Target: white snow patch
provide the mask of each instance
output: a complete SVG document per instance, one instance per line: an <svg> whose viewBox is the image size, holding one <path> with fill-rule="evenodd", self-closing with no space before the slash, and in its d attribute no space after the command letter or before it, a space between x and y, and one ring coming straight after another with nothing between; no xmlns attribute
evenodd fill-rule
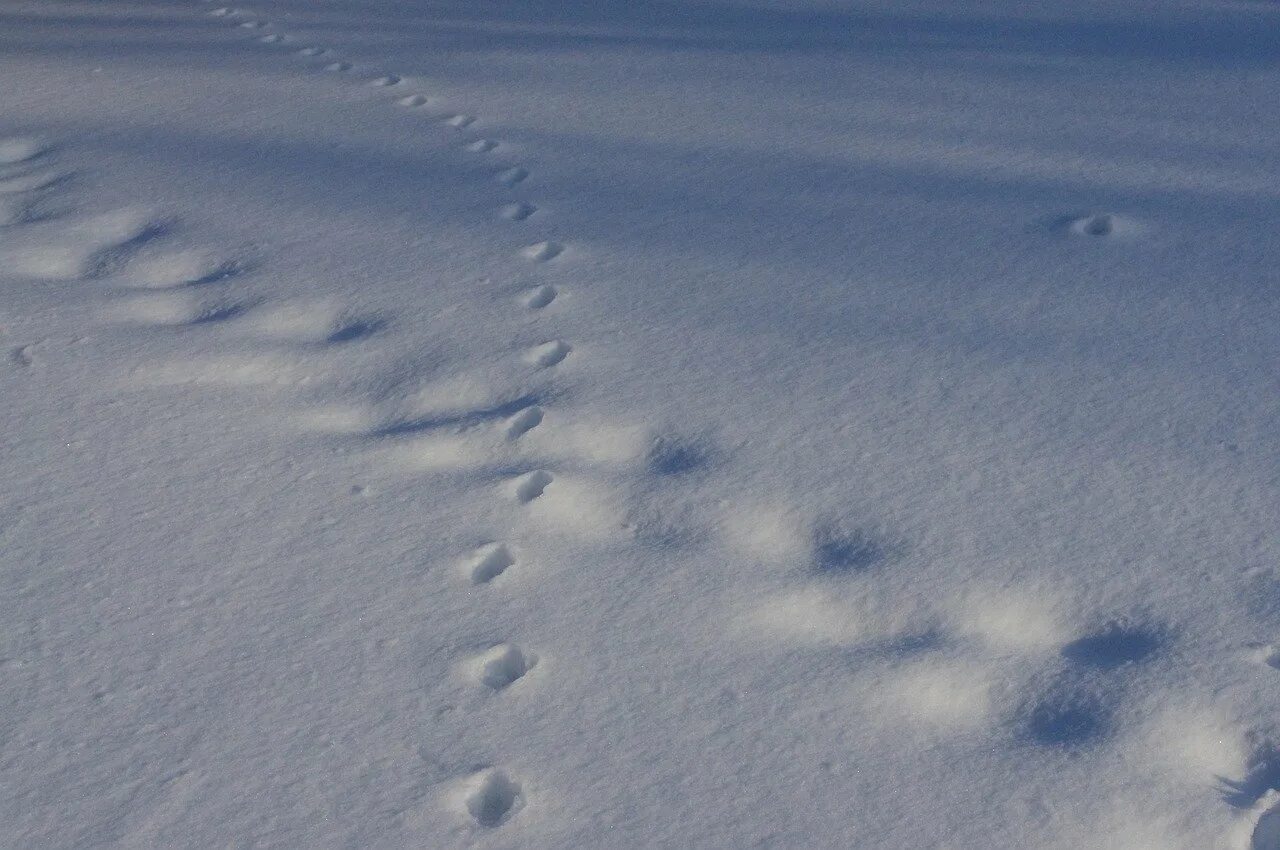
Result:
<svg viewBox="0 0 1280 850"><path fill-rule="evenodd" d="M1067 639L1059 601L1047 589L1025 588L969 588L963 589L955 601L944 601L944 607L950 613L956 631L980 637L994 648L1004 651L1043 651L1059 647Z"/></svg>
<svg viewBox="0 0 1280 850"><path fill-rule="evenodd" d="M722 528L725 541L733 551L757 560L776 563L798 562L808 557L811 541L811 525L793 509L784 505L764 503L744 503L740 504L727 504L722 507Z"/></svg>
<svg viewBox="0 0 1280 850"><path fill-rule="evenodd" d="M767 600L751 612L746 622L748 628L762 638L802 644L845 644L857 641L868 632L866 618L849 603L835 598L820 590L814 589L781 594Z"/></svg>
<svg viewBox="0 0 1280 850"><path fill-rule="evenodd" d="M938 661L913 662L893 671L864 697L889 723L898 722L912 726L921 725L949 730L977 727L988 721L992 711L990 692L991 670L972 664L955 664Z"/></svg>

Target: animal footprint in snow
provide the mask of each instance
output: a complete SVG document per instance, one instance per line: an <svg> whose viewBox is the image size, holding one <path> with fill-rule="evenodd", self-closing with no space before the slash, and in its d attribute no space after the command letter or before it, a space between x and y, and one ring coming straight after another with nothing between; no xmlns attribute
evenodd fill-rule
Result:
<svg viewBox="0 0 1280 850"><path fill-rule="evenodd" d="M547 368L561 363L572 351L572 346L560 340L555 340L535 347L527 352L524 358L527 363L542 368Z"/></svg>
<svg viewBox="0 0 1280 850"><path fill-rule="evenodd" d="M0 165L15 165L33 159L46 151L46 146L37 139L26 137L12 137L0 139Z"/></svg>
<svg viewBox="0 0 1280 850"><path fill-rule="evenodd" d="M556 298L558 294L557 288L552 285L548 284L539 286L523 297L524 304L531 309L541 309L546 307L552 303Z"/></svg>
<svg viewBox="0 0 1280 850"><path fill-rule="evenodd" d="M22 368L31 368L36 362L36 344L29 344L13 348L10 353L10 361L14 364Z"/></svg>
<svg viewBox="0 0 1280 850"><path fill-rule="evenodd" d="M252 29L259 29L267 27L268 23L264 21L258 21L247 21L239 24L239 28Z"/></svg>
<svg viewBox="0 0 1280 850"><path fill-rule="evenodd" d="M1068 694L1039 702L1031 707L1024 719L1025 733L1031 741L1041 746L1067 749L1084 747L1102 740L1111 734L1113 722L1110 710L1089 694L1074 695Z"/></svg>
<svg viewBox="0 0 1280 850"><path fill-rule="evenodd" d="M106 311L106 318L128 323L167 327L207 324L236 317L245 311L245 305L234 303L203 303L183 293L164 293L130 298L117 303Z"/></svg>
<svg viewBox="0 0 1280 850"><path fill-rule="evenodd" d="M529 172L525 169L521 167L512 167L501 172L495 177L496 181L505 186L512 187L526 180L529 176Z"/></svg>
<svg viewBox="0 0 1280 850"><path fill-rule="evenodd" d="M494 769L480 773L468 781L462 800L467 813L480 825L486 827L496 827L506 822L524 807L525 801L522 785L500 770Z"/></svg>
<svg viewBox="0 0 1280 850"><path fill-rule="evenodd" d="M864 696L869 707L873 707L888 720L952 731L976 728L988 720L991 710L990 671L979 665L947 663L923 659L896 664L895 669ZM906 646L919 637L908 637Z"/></svg>
<svg viewBox="0 0 1280 850"><path fill-rule="evenodd" d="M515 557L507 546L500 544L492 544L479 548L465 567L470 579L476 585L488 583L502 574L509 568L515 564Z"/></svg>
<svg viewBox="0 0 1280 850"><path fill-rule="evenodd" d="M384 327L385 321L377 317L353 315L340 304L324 302L311 303L301 302L281 304L258 312L254 325L264 335L281 341L300 344L335 343L353 342L375 334Z"/></svg>
<svg viewBox="0 0 1280 850"><path fill-rule="evenodd" d="M1115 223L1113 217L1107 214L1087 216L1072 223L1072 232L1082 235L1098 237L1111 235L1114 229Z"/></svg>
<svg viewBox="0 0 1280 850"><path fill-rule="evenodd" d="M54 171L40 171L0 179L0 227L26 222L38 217L36 207L44 190L54 186L64 179L64 175Z"/></svg>
<svg viewBox="0 0 1280 850"><path fill-rule="evenodd" d="M337 61L324 66L324 71L331 72L342 73L351 70L352 66L350 63L343 61Z"/></svg>
<svg viewBox="0 0 1280 850"><path fill-rule="evenodd" d="M324 48L313 46L300 49L296 52L297 55L305 57L313 57L325 55L329 52Z"/></svg>
<svg viewBox="0 0 1280 850"><path fill-rule="evenodd" d="M466 150L476 153L487 153L496 149L498 143L494 141L486 139L480 139L466 145Z"/></svg>
<svg viewBox="0 0 1280 850"><path fill-rule="evenodd" d="M274 44L283 43L286 39L285 35L277 34L272 34L263 36L258 39L259 42L265 44Z"/></svg>
<svg viewBox="0 0 1280 850"><path fill-rule="evenodd" d="M548 486L552 485L554 478L549 472L538 470L521 476L515 480L512 492L516 500L522 504L526 504L542 496Z"/></svg>
<svg viewBox="0 0 1280 850"><path fill-rule="evenodd" d="M399 75L389 74L377 78L371 81L369 85L375 87L392 87L398 85L403 81Z"/></svg>
<svg viewBox="0 0 1280 850"><path fill-rule="evenodd" d="M521 411L509 419L507 423L506 436L508 440L516 440L542 423L544 416L543 411L538 407L534 406Z"/></svg>
<svg viewBox="0 0 1280 850"><path fill-rule="evenodd" d="M59 172L53 171L39 171L0 179L0 195L11 195L26 194L39 191L50 187L61 181L65 176Z"/></svg>
<svg viewBox="0 0 1280 850"><path fill-rule="evenodd" d="M676 438L665 436L656 436L645 453L645 465L650 472L663 476L679 475L695 471L706 466L713 453L713 449L702 441Z"/></svg>
<svg viewBox="0 0 1280 850"><path fill-rule="evenodd" d="M4 227L19 224L29 220L32 216L31 204L23 197L0 197L0 227Z"/></svg>
<svg viewBox="0 0 1280 850"><path fill-rule="evenodd" d="M1274 669L1280 669L1280 649L1274 644L1252 644L1248 656L1251 660L1257 663L1264 664Z"/></svg>
<svg viewBox="0 0 1280 850"><path fill-rule="evenodd" d="M1067 229L1072 235L1097 239L1123 238L1141 233L1144 228L1142 224L1132 218L1110 213L1101 213L1083 216L1065 221Z"/></svg>
<svg viewBox="0 0 1280 850"><path fill-rule="evenodd" d="M1061 652L1063 657L1078 664L1106 670L1147 661L1161 649L1163 638L1160 629L1113 622L1100 631L1073 641L1064 646Z"/></svg>
<svg viewBox="0 0 1280 850"><path fill-rule="evenodd" d="M125 210L91 217L73 225L34 235L32 240L16 245L6 258L11 269L21 275L44 280L77 280L98 276L116 264L129 252L161 229L143 214L135 211Z"/></svg>
<svg viewBox="0 0 1280 850"><path fill-rule="evenodd" d="M554 259L563 253L565 247L555 242L548 241L531 245L521 250L521 254L527 259L534 262L547 262Z"/></svg>
<svg viewBox="0 0 1280 850"><path fill-rule="evenodd" d="M154 254L136 258L129 264L126 279L129 284L144 288L171 288L204 284L232 276L240 269L237 261L226 259L213 252L201 249L188 249Z"/></svg>
<svg viewBox="0 0 1280 850"><path fill-rule="evenodd" d="M536 656L511 644L503 644L494 647L471 662L477 680L494 690L501 690L508 687L521 678L537 664Z"/></svg>
<svg viewBox="0 0 1280 850"><path fill-rule="evenodd" d="M442 122L457 129L463 129L471 125L476 120L473 116L462 114L457 114L446 119Z"/></svg>
<svg viewBox="0 0 1280 850"><path fill-rule="evenodd" d="M537 207L531 204L523 202L518 202L503 206L499 213L502 218L512 221L523 221L527 219L537 211Z"/></svg>
<svg viewBox="0 0 1280 850"><path fill-rule="evenodd" d="M1280 796L1273 789L1258 800L1254 810L1263 809L1253 828L1249 850L1280 850Z"/></svg>
<svg viewBox="0 0 1280 850"><path fill-rule="evenodd" d="M420 94L416 94L403 97L395 102L401 106L407 108L420 108L428 103L429 98Z"/></svg>

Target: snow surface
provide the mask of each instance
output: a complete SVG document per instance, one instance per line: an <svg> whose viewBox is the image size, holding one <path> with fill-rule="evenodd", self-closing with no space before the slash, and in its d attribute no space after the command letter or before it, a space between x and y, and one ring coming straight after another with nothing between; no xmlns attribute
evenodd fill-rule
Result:
<svg viewBox="0 0 1280 850"><path fill-rule="evenodd" d="M1039 3L985 0L257 0L243 7L184 0L2 0L0 11L0 395L6 448L0 461L0 847L947 848L951 850L1277 850L1280 846L1280 429L1277 425L1280 253L1280 4L1234 0Z"/></svg>

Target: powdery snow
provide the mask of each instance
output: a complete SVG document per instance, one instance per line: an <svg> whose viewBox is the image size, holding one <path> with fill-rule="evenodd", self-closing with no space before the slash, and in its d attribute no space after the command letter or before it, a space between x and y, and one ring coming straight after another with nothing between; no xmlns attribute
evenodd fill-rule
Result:
<svg viewBox="0 0 1280 850"><path fill-rule="evenodd" d="M1280 850L1280 432L1277 424L1280 5L1246 0L1032 4L1000 0L533 0L259 0L247 7L192 0L6 0L0 7L0 334L4 349L0 510L0 844L6 847L855 848L862 850Z"/></svg>

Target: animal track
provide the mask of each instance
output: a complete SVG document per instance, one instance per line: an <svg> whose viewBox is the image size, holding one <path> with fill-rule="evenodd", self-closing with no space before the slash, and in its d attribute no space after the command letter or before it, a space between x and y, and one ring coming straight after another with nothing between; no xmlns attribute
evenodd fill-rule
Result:
<svg viewBox="0 0 1280 850"><path fill-rule="evenodd" d="M1107 670L1146 660L1160 649L1162 639L1157 631L1128 627L1114 622L1098 633L1073 641L1062 648L1062 656L1081 665Z"/></svg>
<svg viewBox="0 0 1280 850"><path fill-rule="evenodd" d="M548 486L552 485L554 478L549 472L538 470L526 474L516 479L513 491L514 496L519 503L526 504L542 496Z"/></svg>
<svg viewBox="0 0 1280 850"><path fill-rule="evenodd" d="M1250 850L1280 850L1280 804L1269 809L1261 815L1256 823L1251 836Z"/></svg>
<svg viewBox="0 0 1280 850"><path fill-rule="evenodd" d="M1250 755L1246 763L1247 770L1245 776L1239 780L1222 779L1221 788L1225 802L1236 808L1250 808L1280 787L1280 753L1274 745L1266 744Z"/></svg>
<svg viewBox="0 0 1280 850"><path fill-rule="evenodd" d="M35 361L35 345L28 344L16 347L11 350L10 357L11 362L20 367L28 368L34 365Z"/></svg>
<svg viewBox="0 0 1280 850"><path fill-rule="evenodd" d="M572 348L569 344L559 340L554 340L535 347L525 354L525 361L541 368L546 368L554 366L562 362L571 352Z"/></svg>
<svg viewBox="0 0 1280 850"><path fill-rule="evenodd" d="M497 174L495 178L497 182L508 187L512 187L526 180L529 176L529 172L525 169L521 167L512 167Z"/></svg>
<svg viewBox="0 0 1280 850"><path fill-rule="evenodd" d="M51 280L76 280L99 276L121 262L127 254L161 231L161 227L138 212L125 210L95 216L70 227L62 229L45 240L17 246L9 255L10 267L19 274L36 279Z"/></svg>
<svg viewBox="0 0 1280 850"><path fill-rule="evenodd" d="M547 262L554 259L563 253L564 247L558 243L547 241L528 246L520 252L527 259L534 262Z"/></svg>
<svg viewBox="0 0 1280 850"><path fill-rule="evenodd" d="M0 195L12 195L36 192L54 185L64 179L64 175L58 172L50 171L44 171L19 175L0 179Z"/></svg>
<svg viewBox="0 0 1280 850"><path fill-rule="evenodd" d="M471 581L478 585L490 582L516 563L514 556L507 546L500 544L492 544L478 549L467 567Z"/></svg>
<svg viewBox="0 0 1280 850"><path fill-rule="evenodd" d="M537 664L536 656L510 644L503 644L494 647L476 659L473 663L477 679L483 684L494 690L503 690L521 678Z"/></svg>
<svg viewBox="0 0 1280 850"><path fill-rule="evenodd" d="M31 206L26 198L16 197L0 197L0 227L5 227L27 222L31 217Z"/></svg>
<svg viewBox="0 0 1280 850"><path fill-rule="evenodd" d="M670 476L684 474L704 467L708 462L711 452L709 448L699 442L675 439L668 437L659 437L654 440L646 456L646 465L649 471L659 475Z"/></svg>
<svg viewBox="0 0 1280 850"><path fill-rule="evenodd" d="M46 146L37 139L25 137L11 137L0 140L0 165L13 165L25 162L35 158L47 150Z"/></svg>
<svg viewBox="0 0 1280 850"><path fill-rule="evenodd" d="M1098 237L1111 235L1115 226L1114 218L1108 214L1102 214L1083 217L1072 224L1071 230L1080 235L1084 235Z"/></svg>
<svg viewBox="0 0 1280 850"><path fill-rule="evenodd" d="M828 573L853 573L868 570L886 557L885 546L873 536L863 531L844 533L834 529L821 529L816 535L814 547L814 562L818 571Z"/></svg>
<svg viewBox="0 0 1280 850"><path fill-rule="evenodd" d="M1253 660L1266 665L1274 669L1280 669L1280 648L1272 644L1266 644L1255 647L1255 651L1252 654Z"/></svg>
<svg viewBox="0 0 1280 850"><path fill-rule="evenodd" d="M1111 720L1110 712L1095 698L1088 694L1067 694L1043 700L1031 707L1025 718L1025 730L1030 740L1038 745L1071 748L1089 745L1107 736L1110 732Z"/></svg>
<svg viewBox="0 0 1280 850"><path fill-rule="evenodd" d="M465 382L453 385L447 384L418 393L403 411L367 433L375 437L404 436L443 428L464 429L490 424L496 420L508 418L538 401L537 396L527 394L513 397L507 395L493 396L486 388Z"/></svg>
<svg viewBox="0 0 1280 850"><path fill-rule="evenodd" d="M106 313L110 319L139 324L176 327L182 325L204 325L235 318L247 310L249 306L236 302L200 302L184 293L171 292L131 298L111 306Z"/></svg>
<svg viewBox="0 0 1280 850"><path fill-rule="evenodd" d="M905 658L931 645L927 635L908 635L890 639L884 649L891 654L904 657L889 676L867 694L869 703L878 706L889 718L914 724L926 724L939 729L957 730L978 727L987 719L991 705L987 671L980 667L928 659L909 660Z"/></svg>
<svg viewBox="0 0 1280 850"><path fill-rule="evenodd" d="M240 269L240 264L203 249L187 249L134 258L128 267L127 279L130 284L145 288L172 288L209 283L235 275Z"/></svg>
<svg viewBox="0 0 1280 850"><path fill-rule="evenodd" d="M229 302L204 303L178 293L166 293L129 299L115 304L107 312L107 317L119 321L158 326L174 327L207 324L227 320L240 315L248 308L244 304Z"/></svg>
<svg viewBox="0 0 1280 850"><path fill-rule="evenodd" d="M190 250L143 256L128 247L145 239L148 225L115 237L99 231L89 242L58 243L50 254L39 248L25 267L48 276L92 276L127 258L130 285L160 291L130 300L118 314L132 320L165 325L195 324L242 314L245 304L209 305L194 298L197 293L218 291L183 288L231 275L238 267L206 251ZM481 450L514 453L514 447L499 448L499 438L515 442L543 423L545 414L533 395L512 400L509 395L486 405L461 404L455 395L443 411L435 411L415 397L372 410L368 418L375 426L387 414L391 424L381 428L363 428L366 418L362 413L353 420L364 434L400 435L448 427L453 434L443 438L441 452L450 456L466 454L457 444L479 442ZM294 304L254 307L243 324L281 342L310 344L344 342L363 338L379 331L385 322L379 318L353 316L338 304ZM154 381L230 385L303 384L313 379L299 370L307 359L300 355L294 360L282 357L234 358L167 367L153 374ZM524 785L504 770L492 766L470 777L450 801L482 828L496 828L508 822L527 805ZM512 687L538 665L538 656L513 644L500 644L467 661L464 669L475 681L496 692ZM599 489L581 485L570 474L537 510L570 522L584 515L598 524L618 529L620 521L593 509ZM496 542L477 548L462 567L473 586L491 583L516 565L516 555L508 544ZM516 501L524 506L542 497L555 480L550 472L538 469L509 480L505 486ZM561 364L574 350L570 344L556 338L523 352L524 362L541 369ZM311 65L332 73L347 73L355 67L324 47L310 46L293 51L297 57L327 57ZM536 264L554 260L566 250L559 242L546 241L521 248L521 257ZM521 301L530 310L542 310L558 298L557 287L544 283L522 294ZM227 22L251 31L271 26L267 21L252 19L252 14L223 7L209 14L236 18ZM539 211L535 205L517 200L499 208L501 219L522 223ZM439 110L423 114L461 131L478 122L476 116ZM387 96L402 108L417 109L438 101L435 97L399 90ZM0 195L28 192L41 179L28 175L21 178L0 178ZM528 169L511 166L493 176L500 185L513 188L529 178ZM480 138L465 145L468 151L484 155L497 149L498 142ZM368 81L376 88L401 86L402 77L391 73ZM275 32L255 38L263 44L281 44L287 37ZM417 443L440 436L433 433L402 442ZM0 165L6 162L6 144L0 141ZM478 426L476 433L461 433L471 425Z"/></svg>
<svg viewBox="0 0 1280 850"><path fill-rule="evenodd" d="M549 284L536 287L524 297L524 304L531 309L541 309L550 305L556 298L558 294L557 288Z"/></svg>
<svg viewBox="0 0 1280 850"><path fill-rule="evenodd" d="M507 424L506 435L507 439L513 441L519 438L542 423L544 416L542 409L536 406L525 409L509 419Z"/></svg>
<svg viewBox="0 0 1280 850"><path fill-rule="evenodd" d="M1064 229L1073 236L1104 240L1113 240L1123 241L1142 234L1148 229L1145 223L1127 216L1111 213L1098 213L1071 218L1057 219L1057 226Z"/></svg>
<svg viewBox="0 0 1280 850"><path fill-rule="evenodd" d="M326 343L330 344L352 342L375 334L385 326L385 320L372 316L352 315L341 305L323 303L308 303L283 304L259 312L253 324L263 334L281 341L300 344Z"/></svg>
<svg viewBox="0 0 1280 850"><path fill-rule="evenodd" d="M523 202L516 202L502 207L500 211L500 216L505 219L512 221L523 221L527 219L537 211L537 207L531 204Z"/></svg>
<svg viewBox="0 0 1280 850"><path fill-rule="evenodd" d="M35 208L44 190L52 187L65 180L65 175L59 172L46 170L19 174L8 177L0 177L0 226L7 226L31 221L36 217ZM19 149L10 152L16 156L29 152ZM3 147L4 143L0 141L0 156L4 154ZM0 162L0 170L9 167ZM11 165L20 165L26 160L21 160Z"/></svg>
<svg viewBox="0 0 1280 850"><path fill-rule="evenodd" d="M472 779L464 800L466 810L477 823L485 827L497 827L511 818L524 806L525 801L521 785L501 770L493 769L478 775Z"/></svg>

